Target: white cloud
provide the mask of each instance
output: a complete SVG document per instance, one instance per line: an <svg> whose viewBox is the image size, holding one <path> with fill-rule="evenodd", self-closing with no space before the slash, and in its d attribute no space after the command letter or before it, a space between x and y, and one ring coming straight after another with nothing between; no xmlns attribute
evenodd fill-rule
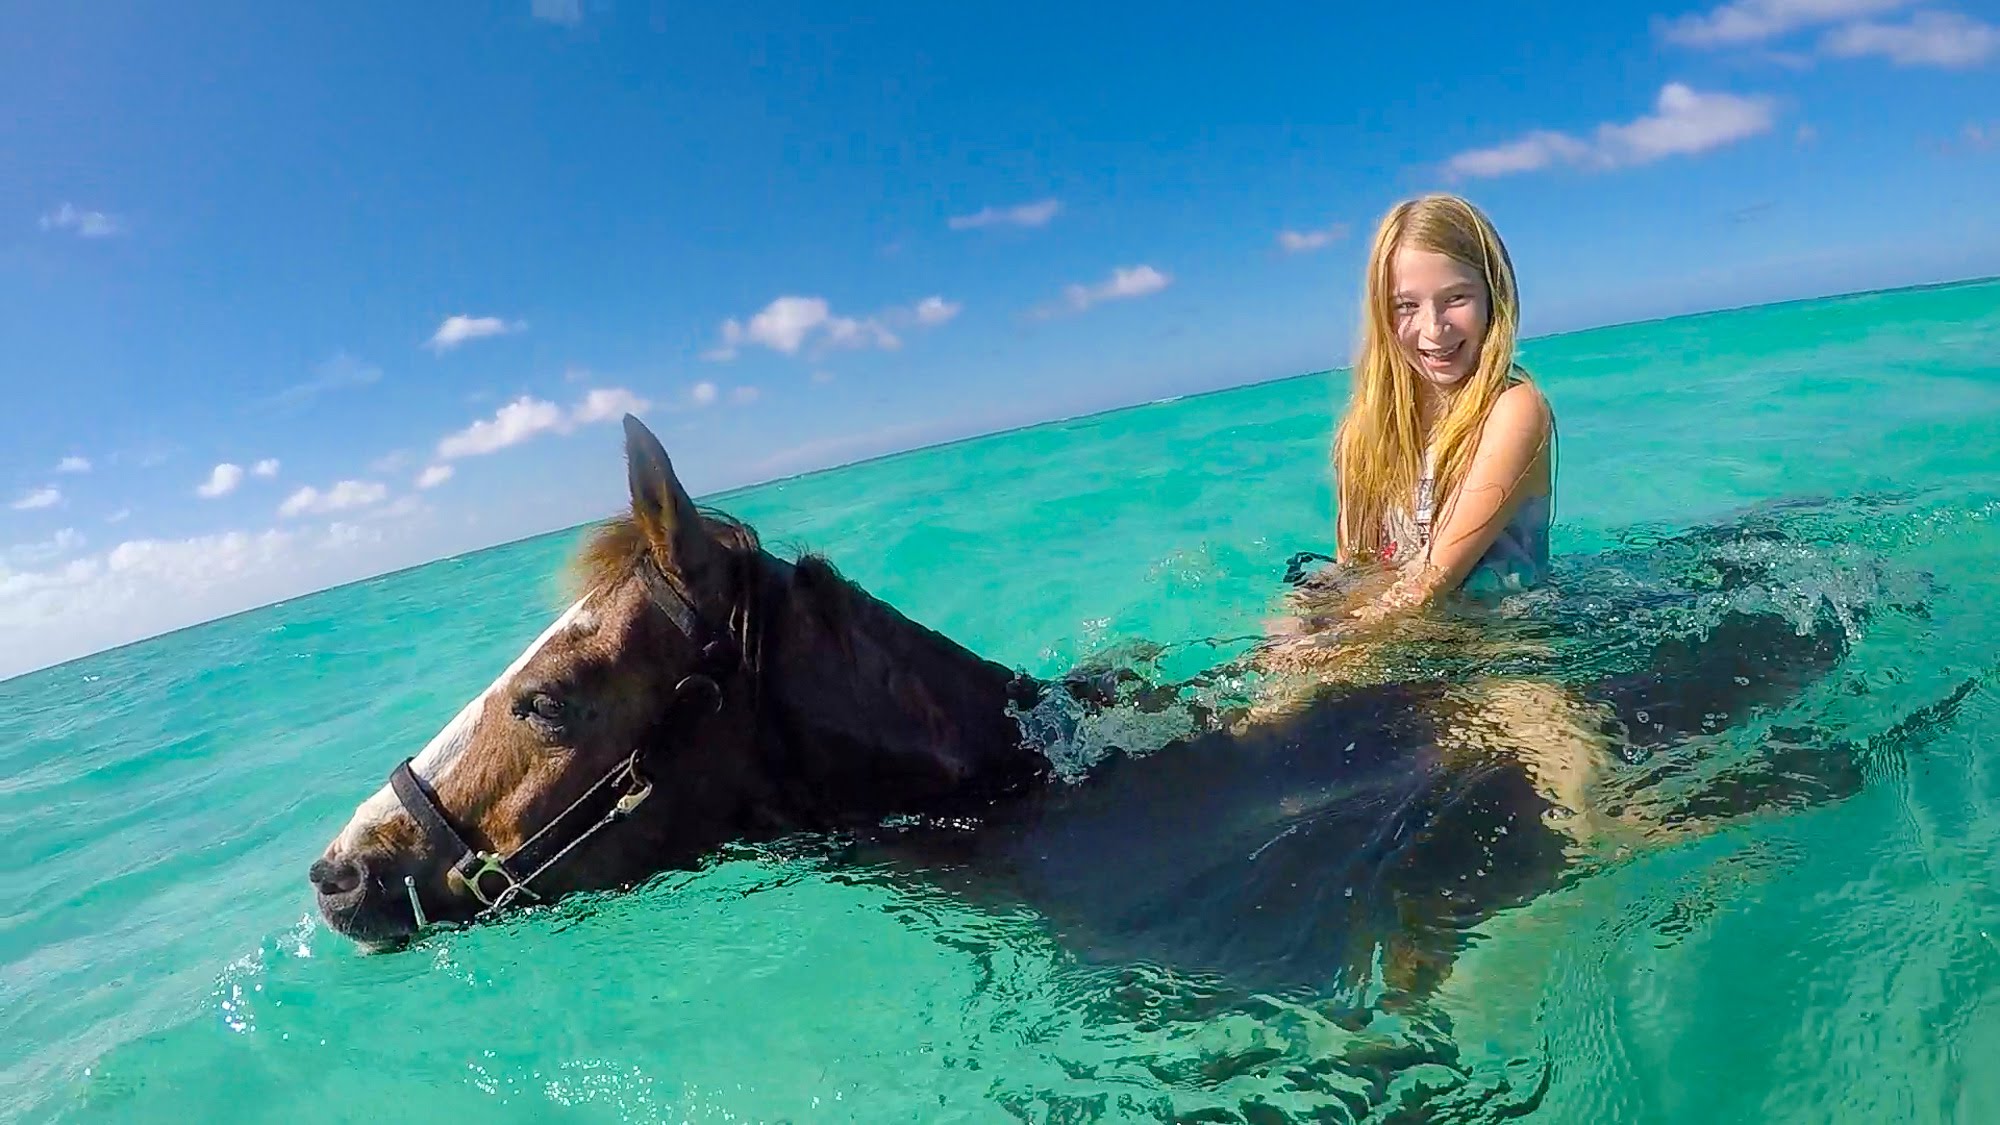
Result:
<svg viewBox="0 0 2000 1125"><path fill-rule="evenodd" d="M855 320L851 318L835 317L826 321L827 333L825 338L828 346L840 348L863 349L872 346L885 350L895 350L901 348L901 340L875 319Z"/></svg>
<svg viewBox="0 0 2000 1125"><path fill-rule="evenodd" d="M442 439L437 448L437 457L444 460L489 454L526 440L542 432L557 429L565 424L564 412L554 403L524 395L500 408L492 419L476 421L468 427Z"/></svg>
<svg viewBox="0 0 2000 1125"><path fill-rule="evenodd" d="M328 527L224 533L181 540L137 539L86 557L44 563L41 569L0 570L0 634L10 642L0 648L0 677L10 676L385 569L408 558L384 559L378 545L386 542L381 530L336 523Z"/></svg>
<svg viewBox="0 0 2000 1125"><path fill-rule="evenodd" d="M1105 301L1137 298L1159 292L1171 284L1173 278L1148 264L1129 267L1115 267L1108 279L1094 285L1072 284L1064 289L1064 304L1069 310L1079 312ZM1044 308L1036 314L1043 317L1053 316L1059 309Z"/></svg>
<svg viewBox="0 0 2000 1125"><path fill-rule="evenodd" d="M1005 208L985 207L973 214L948 218L948 226L953 230L968 230L1000 225L1008 225L1026 228L1038 228L1046 225L1059 213L1061 206L1059 199L1049 198Z"/></svg>
<svg viewBox="0 0 2000 1125"><path fill-rule="evenodd" d="M1312 252L1322 249L1346 237L1349 229L1347 224L1336 222L1324 227L1306 231L1285 230L1280 232L1277 239L1279 246L1288 253Z"/></svg>
<svg viewBox="0 0 2000 1125"><path fill-rule="evenodd" d="M828 302L824 298L781 296L752 317L741 338L787 354L796 353L811 330L829 324L833 319Z"/></svg>
<svg viewBox="0 0 2000 1125"><path fill-rule="evenodd" d="M1869 17L1906 6L1912 0L1738 0L1701 15L1691 15L1659 24L1659 31L1670 42L1693 47L1728 47L1759 43L1805 28Z"/></svg>
<svg viewBox="0 0 2000 1125"><path fill-rule="evenodd" d="M1656 102L1656 113L1624 125L1601 125L1598 131L1598 153L1614 166L1643 164L1670 156L1687 155L1726 145L1769 130L1776 112L1770 98L1699 92L1678 83L1664 86Z"/></svg>
<svg viewBox="0 0 2000 1125"><path fill-rule="evenodd" d="M426 467L414 483L419 490L426 490L442 484L451 479L455 472L455 468L448 464L437 464Z"/></svg>
<svg viewBox="0 0 2000 1125"><path fill-rule="evenodd" d="M787 355L795 355L816 343L816 353L834 349L898 349L903 345L896 328L939 326L957 317L964 305L933 294L908 307L893 307L872 316L860 318L836 315L825 298L790 295L778 297L746 322L731 317L721 324L721 343L701 354L704 360L727 361L737 358L744 345L753 344Z"/></svg>
<svg viewBox="0 0 2000 1125"><path fill-rule="evenodd" d="M1589 158L1591 146L1564 134L1547 131L1535 131L1513 142L1455 155L1446 166L1453 174L1480 177L1491 177L1536 170L1558 162L1582 163Z"/></svg>
<svg viewBox="0 0 2000 1125"><path fill-rule="evenodd" d="M287 388L261 401L258 405L268 408L296 408L324 393L343 389L371 385L383 376L380 368L341 351L318 366L314 378Z"/></svg>
<svg viewBox="0 0 2000 1125"><path fill-rule="evenodd" d="M14 501L11 506L14 510L21 511L44 509L53 507L61 502L62 495L59 489L52 485L28 492Z"/></svg>
<svg viewBox="0 0 2000 1125"><path fill-rule="evenodd" d="M6 569L39 566L74 552L84 544L84 537L72 527L59 529L50 539L0 549L0 578Z"/></svg>
<svg viewBox="0 0 2000 1125"><path fill-rule="evenodd" d="M239 531L176 541L146 540L127 541L112 549L103 559L103 567L110 572L155 572L191 579L198 571L229 570L277 545L289 536L273 529L255 537Z"/></svg>
<svg viewBox="0 0 2000 1125"><path fill-rule="evenodd" d="M124 226L119 220L102 212L79 209L69 202L64 202L57 209L42 216L38 222L42 230L72 230L79 236L85 238L102 238L124 233Z"/></svg>
<svg viewBox="0 0 2000 1125"><path fill-rule="evenodd" d="M92 463L86 458L79 456L69 456L62 459L56 468L58 473L86 473L92 470Z"/></svg>
<svg viewBox="0 0 2000 1125"><path fill-rule="evenodd" d="M651 405L648 401L623 388L598 388L590 391L586 396L572 411L571 420L573 424L582 425L617 419L628 413L636 415L644 412Z"/></svg>
<svg viewBox="0 0 2000 1125"><path fill-rule="evenodd" d="M122 508L106 516L104 521L108 524L115 524L120 523L129 518L132 513L130 507Z"/></svg>
<svg viewBox="0 0 2000 1125"><path fill-rule="evenodd" d="M446 318L425 345L437 353L451 350L471 340L520 332L526 328L525 322L511 322L495 317L474 317L462 315L454 315Z"/></svg>
<svg viewBox="0 0 2000 1125"><path fill-rule="evenodd" d="M241 467L232 463L222 463L214 467L207 481L197 487L196 492L201 498L212 499L222 497L234 491L241 483L245 474Z"/></svg>
<svg viewBox="0 0 2000 1125"><path fill-rule="evenodd" d="M2000 28L1955 12L1919 11L1907 23L1892 25L1873 22L1860 22L1831 30L1821 39L1821 53L1841 59L1880 55L1901 66L1973 67L1989 58L2000 48Z"/></svg>
<svg viewBox="0 0 2000 1125"><path fill-rule="evenodd" d="M747 405L758 401L761 397L761 392L758 387L746 385L734 388L731 394L731 401L739 405Z"/></svg>
<svg viewBox="0 0 2000 1125"><path fill-rule="evenodd" d="M735 318L726 319L721 326L723 343L703 354L704 359L723 361L736 359L741 344L751 337L753 329L761 334L755 341L789 354L797 351L808 331L827 316L828 304L821 298L779 297L753 318L749 330Z"/></svg>
<svg viewBox="0 0 2000 1125"><path fill-rule="evenodd" d="M1492 177L1531 171L1559 163L1600 170L1641 165L1671 156L1696 154L1769 131L1775 118L1775 104L1767 97L1698 92L1678 82L1661 88L1654 113L1626 123L1599 124L1589 142L1557 132L1537 131L1504 145L1457 154L1447 162L1447 171L1457 176Z"/></svg>
<svg viewBox="0 0 2000 1125"><path fill-rule="evenodd" d="M956 317L963 309L962 303L948 301L940 296L931 296L919 301L914 310L915 319L921 325L934 326L946 323Z"/></svg>
<svg viewBox="0 0 2000 1125"><path fill-rule="evenodd" d="M355 480L342 480L323 492L311 486L302 487L290 495L278 509L279 516L289 518L305 514L327 514L365 507L378 503L388 495L386 486L378 482Z"/></svg>
<svg viewBox="0 0 2000 1125"><path fill-rule="evenodd" d="M821 369L813 371L810 377L811 382L818 385L824 385L832 383L836 377L833 372Z"/></svg>
<svg viewBox="0 0 2000 1125"><path fill-rule="evenodd" d="M280 468L280 463L277 459L267 458L258 461L251 469L252 475L262 478L271 478L276 476Z"/></svg>
<svg viewBox="0 0 2000 1125"><path fill-rule="evenodd" d="M721 325L722 344L702 354L704 359L723 361L735 359L744 344L754 344L788 355L796 355L810 338L817 335L824 347L861 348L873 346L888 350L899 348L902 341L878 320L835 316L824 297L785 296L777 298L745 323L731 317Z"/></svg>
<svg viewBox="0 0 2000 1125"><path fill-rule="evenodd" d="M531 14L537 20L569 26L578 25L582 20L582 11L581 0L531 0Z"/></svg>
<svg viewBox="0 0 2000 1125"><path fill-rule="evenodd" d="M555 403L525 394L500 408L491 419L480 420L440 440L434 454L438 462L494 453L547 432L567 433L576 427L614 419L627 412L640 413L651 404L625 388L595 388L567 412Z"/></svg>
<svg viewBox="0 0 2000 1125"><path fill-rule="evenodd" d="M690 390L690 399L698 406L706 406L715 402L719 394L719 389L715 383L707 381L697 382Z"/></svg>

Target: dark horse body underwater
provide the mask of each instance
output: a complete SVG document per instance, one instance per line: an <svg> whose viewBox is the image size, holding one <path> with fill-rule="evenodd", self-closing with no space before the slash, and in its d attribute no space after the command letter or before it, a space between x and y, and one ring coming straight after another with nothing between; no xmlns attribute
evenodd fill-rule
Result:
<svg viewBox="0 0 2000 1125"><path fill-rule="evenodd" d="M1557 885L1573 865L1547 799L1507 755L1454 760L1424 730L1434 687L1403 683L1335 691L1280 720L1193 735L1144 755L1115 756L1072 785L1025 733L1019 714L1074 684L1029 680L904 617L810 556L788 563L762 550L749 528L696 509L652 433L626 418L631 516L603 525L584 549L585 594L357 812L309 872L323 915L335 929L370 947L395 946L434 921L470 921L515 904L634 884L667 869L695 867L725 843L837 832L918 860L925 874L978 895L1005 895L1034 907L1081 957L1152 962L1264 989L1333 987L1377 972L1388 989L1420 995L1438 983L1466 927ZM1598 679L1585 692L1616 717L1625 747L1669 744L1795 692L1839 661L1847 643L1837 623L1803 631L1772 615L1729 618L1700 645L1662 643L1636 673ZM1860 784L1848 755L1795 755L1736 787L1722 813L1843 795Z"/></svg>

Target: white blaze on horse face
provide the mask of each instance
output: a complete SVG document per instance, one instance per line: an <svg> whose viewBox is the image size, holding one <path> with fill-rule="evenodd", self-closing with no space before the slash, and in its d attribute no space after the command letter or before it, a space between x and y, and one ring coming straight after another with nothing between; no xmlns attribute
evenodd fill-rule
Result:
<svg viewBox="0 0 2000 1125"><path fill-rule="evenodd" d="M473 739L487 699L495 693L504 690L537 653L566 628L591 629L596 625L594 615L585 610L590 597L586 594L561 615L483 691L467 703L449 723L412 759L412 772L435 788L449 773ZM385 785L357 808L356 812L335 842L334 851L343 852L355 850L365 835L404 809L391 788Z"/></svg>

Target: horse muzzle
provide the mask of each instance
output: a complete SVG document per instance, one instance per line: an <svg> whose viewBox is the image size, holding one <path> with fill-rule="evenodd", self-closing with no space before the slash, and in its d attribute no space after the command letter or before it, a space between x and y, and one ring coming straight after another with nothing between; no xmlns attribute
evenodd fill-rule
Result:
<svg viewBox="0 0 2000 1125"><path fill-rule="evenodd" d="M344 853L335 847L313 863L306 874L314 887L318 909L330 928L353 940L371 946L390 946L414 936L428 921L413 893L414 878L389 856L374 857Z"/></svg>

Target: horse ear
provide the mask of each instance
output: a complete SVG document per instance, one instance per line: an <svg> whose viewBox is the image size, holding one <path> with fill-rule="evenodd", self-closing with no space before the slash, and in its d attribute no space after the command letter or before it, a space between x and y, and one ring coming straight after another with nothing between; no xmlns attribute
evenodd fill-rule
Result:
<svg viewBox="0 0 2000 1125"><path fill-rule="evenodd" d="M623 417L633 518L649 542L661 566L695 582L702 575L718 546L710 535L693 502L678 479L664 448L652 432L632 414Z"/></svg>

